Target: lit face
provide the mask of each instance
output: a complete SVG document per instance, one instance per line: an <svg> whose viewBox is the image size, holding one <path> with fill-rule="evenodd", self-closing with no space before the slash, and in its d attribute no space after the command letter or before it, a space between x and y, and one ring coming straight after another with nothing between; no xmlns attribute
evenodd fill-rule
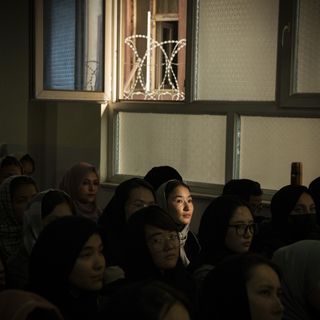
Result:
<svg viewBox="0 0 320 320"><path fill-rule="evenodd" d="M138 187L131 190L129 197L125 204L124 209L125 210L126 220L128 220L131 215L138 210L151 205L155 204L155 199L152 192L148 189L144 187Z"/></svg>
<svg viewBox="0 0 320 320"><path fill-rule="evenodd" d="M293 210L291 211L290 215L312 214L315 214L316 212L316 207L314 201L310 195L306 193L302 193L295 206Z"/></svg>
<svg viewBox="0 0 320 320"><path fill-rule="evenodd" d="M171 269L175 267L179 258L180 244L179 236L177 232L164 230L160 228L149 225L145 226L145 232L147 244L154 264L158 269L162 270L166 270Z"/></svg>
<svg viewBox="0 0 320 320"><path fill-rule="evenodd" d="M255 267L252 271L252 276L246 284L247 291L251 315L251 320L282 320L283 306L280 299L281 291L281 287L280 282L278 276L274 270L267 265L262 264Z"/></svg>
<svg viewBox="0 0 320 320"><path fill-rule="evenodd" d="M10 176L17 175L22 175L22 172L20 167L12 164L4 167L0 169L0 183Z"/></svg>
<svg viewBox="0 0 320 320"><path fill-rule="evenodd" d="M96 200L97 193L99 188L99 179L96 173L92 171L91 171L85 175L79 188L78 200L83 203L94 203Z"/></svg>
<svg viewBox="0 0 320 320"><path fill-rule="evenodd" d="M193 202L190 192L186 187L182 186L178 186L170 193L167 199L168 212L172 217L177 224L182 225L188 225L191 221L194 209Z"/></svg>
<svg viewBox="0 0 320 320"><path fill-rule="evenodd" d="M23 217L25 210L26 210L29 203L37 194L38 193L36 187L32 184L23 184L19 186L18 186L12 195L12 206L18 223L22 224L23 222Z"/></svg>
<svg viewBox="0 0 320 320"><path fill-rule="evenodd" d="M0 291L5 289L6 282L5 275L5 271L4 266L0 258Z"/></svg>
<svg viewBox="0 0 320 320"><path fill-rule="evenodd" d="M185 307L185 306L180 303L177 302L171 306L167 312L161 319L162 320L189 320L191 319L188 311Z"/></svg>
<svg viewBox="0 0 320 320"><path fill-rule="evenodd" d="M105 260L102 251L103 251L103 247L100 235L94 233L88 240L83 247L73 267L73 269L69 277L69 283L76 288L91 291L96 291L101 289L103 285L104 274L105 270Z"/></svg>
<svg viewBox="0 0 320 320"><path fill-rule="evenodd" d="M34 169L32 162L28 161L25 161L21 162L21 163L23 167L23 173L26 175L31 175L33 173Z"/></svg>
<svg viewBox="0 0 320 320"><path fill-rule="evenodd" d="M226 234L225 243L226 247L230 250L235 253L243 253L248 251L251 245L252 240L253 236L253 232L250 231L250 228L244 226L251 225L254 223L252 215L249 209L245 206L239 206L235 211L229 222L229 226ZM240 235L236 228L244 227L245 231Z"/></svg>
<svg viewBox="0 0 320 320"><path fill-rule="evenodd" d="M64 202L55 206L55 208L51 211L52 212L43 219L42 220L43 226L45 226L55 220L65 216L69 216L73 215L72 211L68 203Z"/></svg>

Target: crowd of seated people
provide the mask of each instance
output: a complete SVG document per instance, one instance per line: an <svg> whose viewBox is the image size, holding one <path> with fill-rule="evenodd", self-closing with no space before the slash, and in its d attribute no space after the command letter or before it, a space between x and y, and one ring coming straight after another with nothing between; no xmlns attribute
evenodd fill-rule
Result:
<svg viewBox="0 0 320 320"><path fill-rule="evenodd" d="M28 153L19 158L9 155L0 160L0 318L78 320L127 319L131 317L148 320L225 320L237 318L249 320L311 320L320 318L320 300L318 262L320 258L320 229L319 225L320 177L315 179L308 186L288 184L276 191L269 204L270 212L269 218L259 215L262 205L263 192L259 182L248 179L233 179L225 183L222 194L213 198L199 218L200 222L197 230L190 228L196 212L191 188L175 168L165 165L151 168L143 177L134 177L121 182L104 208L100 208L97 199L100 188L99 172L94 165L83 161L76 163L65 171L58 185L41 191L33 175L36 168L34 160Z"/></svg>

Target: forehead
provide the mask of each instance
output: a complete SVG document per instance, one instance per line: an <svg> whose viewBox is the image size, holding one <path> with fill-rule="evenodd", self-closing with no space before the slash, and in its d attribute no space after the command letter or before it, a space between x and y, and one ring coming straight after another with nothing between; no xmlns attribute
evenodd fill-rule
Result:
<svg viewBox="0 0 320 320"><path fill-rule="evenodd" d="M305 204L307 205L314 204L314 201L312 197L307 193L303 192L299 198L296 204Z"/></svg>
<svg viewBox="0 0 320 320"><path fill-rule="evenodd" d="M13 196L18 197L28 196L33 194L37 193L36 187L32 184L22 184L18 186L14 189Z"/></svg>
<svg viewBox="0 0 320 320"><path fill-rule="evenodd" d="M89 237L87 241L84 245L82 249L84 249L88 247L98 247L102 245L102 241L100 235L96 233L93 234Z"/></svg>
<svg viewBox="0 0 320 320"><path fill-rule="evenodd" d="M231 218L230 217L230 222L235 222L239 221L248 222L253 220L253 219L252 215L249 209L245 206L239 206L234 212Z"/></svg>
<svg viewBox="0 0 320 320"><path fill-rule="evenodd" d="M12 164L5 166L0 169L0 172L3 173L7 174L8 173L12 173L12 175L18 173L16 174L21 174L22 172L21 173L21 169L20 167L15 165L16 164Z"/></svg>
<svg viewBox="0 0 320 320"><path fill-rule="evenodd" d="M256 266L251 270L249 282L254 285L258 285L263 283L266 284L271 284L275 286L280 286L280 281L278 276L276 272L269 266L265 264L261 264Z"/></svg>
<svg viewBox="0 0 320 320"><path fill-rule="evenodd" d="M98 176L97 175L94 171L90 171L88 172L84 175L83 179L94 180L98 179Z"/></svg>
<svg viewBox="0 0 320 320"><path fill-rule="evenodd" d="M140 187L138 187L131 190L129 194L129 198L132 199L139 199L152 198L150 199L154 200L154 197L151 191L151 190L148 189L142 186Z"/></svg>
<svg viewBox="0 0 320 320"><path fill-rule="evenodd" d="M145 228L145 232L146 236L152 236L158 234L165 234L173 232L175 232L176 231L171 231L167 230L154 226L150 225L146 225Z"/></svg>
<svg viewBox="0 0 320 320"><path fill-rule="evenodd" d="M180 195L184 195L182 196L186 195L189 196L190 194L190 192L188 188L182 185L181 185L177 186L177 187L173 189L169 195L169 197L174 197Z"/></svg>

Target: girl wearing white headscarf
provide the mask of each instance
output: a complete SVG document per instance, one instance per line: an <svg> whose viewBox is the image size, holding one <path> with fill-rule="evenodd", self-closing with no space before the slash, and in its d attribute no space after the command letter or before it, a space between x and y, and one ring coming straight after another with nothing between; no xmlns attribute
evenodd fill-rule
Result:
<svg viewBox="0 0 320 320"><path fill-rule="evenodd" d="M183 262L184 266L188 266L191 260L195 259L198 255L200 251L200 246L196 236L189 228L190 223L194 212L194 208L189 186L183 182L178 180L169 180L160 186L157 191L157 204L169 214L174 220L178 227L180 240L180 255Z"/></svg>

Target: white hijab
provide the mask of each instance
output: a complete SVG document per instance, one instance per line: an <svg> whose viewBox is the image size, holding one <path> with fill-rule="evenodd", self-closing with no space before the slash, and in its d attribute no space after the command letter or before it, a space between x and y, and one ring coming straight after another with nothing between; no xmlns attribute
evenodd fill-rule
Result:
<svg viewBox="0 0 320 320"><path fill-rule="evenodd" d="M188 266L190 262L186 254L184 247L188 236L189 228L189 224L185 225L181 231L179 231L180 245L180 256L184 266ZM156 192L157 202L158 206L160 207L169 214L167 200L165 191L168 183L177 180L169 180L161 185L157 190Z"/></svg>

